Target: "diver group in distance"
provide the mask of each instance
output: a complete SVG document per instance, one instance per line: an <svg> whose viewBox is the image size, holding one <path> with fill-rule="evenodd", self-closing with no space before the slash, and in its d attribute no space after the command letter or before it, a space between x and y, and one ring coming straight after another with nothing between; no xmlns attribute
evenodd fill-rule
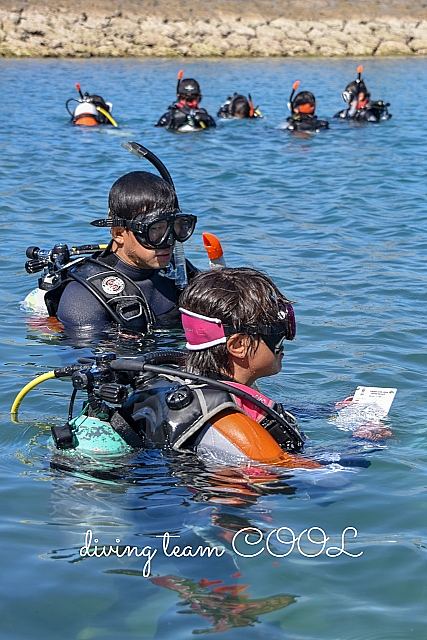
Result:
<svg viewBox="0 0 427 640"><path fill-rule="evenodd" d="M200 105L202 97L199 83L194 78L184 78L182 69L178 75L176 91L177 98L159 119L155 126L180 133L200 131L216 127L215 119ZM361 75L364 67L358 66L356 79L348 84L341 95L348 107L335 114L334 118L351 121L376 123L390 119L391 115L388 111L389 103L371 100L370 94ZM296 132L315 132L329 128L329 122L316 116L316 99L313 93L304 90L294 95L301 82L295 81L287 104L291 115L278 128ZM80 98L70 98L66 104L72 123L77 125L92 126L103 124L117 125L111 114L112 104L104 101L101 96L87 93L83 94L78 84L76 84ZM258 107L254 107L251 95L246 96L242 94L234 93L218 108L217 117L221 119L259 119L263 117ZM72 112L68 106L73 101L78 103Z"/></svg>

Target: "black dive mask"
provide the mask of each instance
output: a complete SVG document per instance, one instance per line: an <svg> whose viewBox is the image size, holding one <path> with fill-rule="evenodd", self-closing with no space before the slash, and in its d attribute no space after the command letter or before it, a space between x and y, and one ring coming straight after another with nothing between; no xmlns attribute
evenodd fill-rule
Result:
<svg viewBox="0 0 427 640"><path fill-rule="evenodd" d="M290 302L281 303L277 321L271 324L265 325L260 325L255 328L250 328L242 327L238 330L228 325L224 325L224 332L225 336L229 336L238 333L250 335L256 335L261 337L267 346L275 355L279 354L283 346L284 340L294 340L296 333L296 324L294 311Z"/></svg>
<svg viewBox="0 0 427 640"><path fill-rule="evenodd" d="M137 240L143 247L151 249L170 247L174 245L175 241L182 243L188 240L194 231L198 216L176 212L161 214L149 222L142 222L135 220L129 220L121 218L112 218L105 220L97 220L90 223L94 226L123 227L133 232Z"/></svg>
<svg viewBox="0 0 427 640"><path fill-rule="evenodd" d="M193 215L179 214L173 214L168 216L158 218L151 222L147 223L142 223L134 221L128 221L127 228L133 232L138 242L145 248L164 248L173 246L176 241L182 243L188 240L193 233L197 221L197 217Z"/></svg>
<svg viewBox="0 0 427 640"><path fill-rule="evenodd" d="M259 327L258 332L267 346L275 355L279 354L282 349L285 340L294 340L296 333L296 324L294 311L292 306L290 303L286 303L280 308L278 321L270 325Z"/></svg>

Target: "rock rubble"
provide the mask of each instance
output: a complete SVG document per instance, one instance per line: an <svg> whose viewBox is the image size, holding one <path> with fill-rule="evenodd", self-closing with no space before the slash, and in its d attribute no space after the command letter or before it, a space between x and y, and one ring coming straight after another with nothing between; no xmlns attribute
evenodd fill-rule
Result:
<svg viewBox="0 0 427 640"><path fill-rule="evenodd" d="M66 57L83 58L97 56L122 57L127 56L162 57L184 56L193 57L239 57L348 56L427 55L427 15L410 15L406 17L368 15L364 17L343 16L334 18L332 13L316 11L317 20L296 19L294 6L293 13L284 11L283 16L252 14L232 15L218 11L209 16L190 12L184 21L174 10L173 17L158 15L141 4L124 11L102 10L102 5L83 12L80 5L44 7L25 3L21 5L0 8L0 57Z"/></svg>

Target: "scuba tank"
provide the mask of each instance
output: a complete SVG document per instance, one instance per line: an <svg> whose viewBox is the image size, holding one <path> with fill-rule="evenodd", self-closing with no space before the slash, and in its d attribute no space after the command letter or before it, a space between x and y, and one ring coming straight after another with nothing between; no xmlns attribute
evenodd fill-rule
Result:
<svg viewBox="0 0 427 640"><path fill-rule="evenodd" d="M106 102L102 97L95 94L91 95L87 92L83 95L79 84L75 83L80 95L80 99L76 98L70 98L66 103L66 108L71 117L71 122L76 125L93 126L104 124L111 124L116 127L118 126L111 114L113 106L111 102ZM69 105L72 102L78 102L73 111L70 110Z"/></svg>
<svg viewBox="0 0 427 640"><path fill-rule="evenodd" d="M99 113L93 103L87 100L78 103L74 110L72 116L72 120L73 124L79 125L92 126L96 126L100 124L99 119Z"/></svg>

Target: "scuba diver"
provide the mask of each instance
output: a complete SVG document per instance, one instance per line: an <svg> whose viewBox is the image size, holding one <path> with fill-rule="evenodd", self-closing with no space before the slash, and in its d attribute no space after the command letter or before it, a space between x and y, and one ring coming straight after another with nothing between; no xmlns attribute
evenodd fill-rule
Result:
<svg viewBox="0 0 427 640"><path fill-rule="evenodd" d="M74 389L70 402L69 421L62 427L51 427L56 447L83 455L121 455L130 453L135 449L151 447L194 453L204 458L234 464L254 461L287 467L318 468L319 463L297 455L305 443L295 418L282 407L252 387L258 378L273 375L280 371L283 355L283 341L295 339L295 320L292 305L267 276L252 269L223 267L197 274L180 296L182 320L187 341L188 357L181 351L162 350L133 358L119 358L113 353L82 359L80 364L64 366L40 377L40 381L53 377L71 377ZM72 418L74 401L77 391L87 393L84 409L76 419ZM11 411L16 416L18 405L28 389L39 383L32 381L17 397Z"/></svg>
<svg viewBox="0 0 427 640"><path fill-rule="evenodd" d="M79 83L75 83L80 95L80 99L74 98L70 98L66 103L66 108L71 117L71 122L77 125L94 126L104 124L111 124L116 127L118 126L111 114L113 106L111 102L105 102L101 96L95 94L89 95L88 91L83 95ZM78 103L73 112L69 109L69 103L74 101Z"/></svg>
<svg viewBox="0 0 427 640"><path fill-rule="evenodd" d="M182 132L198 131L217 126L214 120L205 109L198 107L202 97L200 87L197 81L190 78L182 79L183 72L181 69L178 74L177 91L177 96L178 100L169 107L167 112L159 119L155 126L177 131Z"/></svg>
<svg viewBox="0 0 427 640"><path fill-rule="evenodd" d="M382 101L372 101L370 98L370 92L368 91L364 81L361 77L363 67L359 66L357 70L357 79L349 83L342 94L342 98L349 106L348 108L336 113L334 117L344 119L350 119L369 122L378 122L389 119L393 116L387 111L390 104Z"/></svg>
<svg viewBox="0 0 427 640"><path fill-rule="evenodd" d="M294 93L299 86L300 82L296 81L293 86L288 103L288 107L292 115L287 118L287 124L284 128L291 131L302 132L317 132L322 129L329 129L329 123L325 120L319 120L315 114L316 104L315 96L310 92L306 91L300 92L294 97Z"/></svg>
<svg viewBox="0 0 427 640"><path fill-rule="evenodd" d="M234 93L232 97L229 96L226 101L221 106L217 114L217 116L224 119L239 118L261 118L262 115L258 108L259 107L254 108L250 93L247 98L243 95Z"/></svg>
<svg viewBox="0 0 427 640"><path fill-rule="evenodd" d="M169 172L157 157L139 144L132 142L121 145L139 157L145 157L161 172L162 178L146 171L133 171L119 178L112 186L109 195L109 218L92 221L93 226L110 228L112 239L103 251L97 251L89 257L84 256L70 262L70 252L66 245L57 245L50 253L31 246L27 251L27 256L33 259L26 263L27 272L33 273L45 267L44 277L39 280L39 288L44 290L44 300L49 316L56 316L68 333L87 333L100 336L114 324L132 334L150 334L155 327L171 326L179 322L178 295L197 271L185 258L182 245L191 237L197 220L196 216L182 213ZM86 252L84 245L72 255Z"/></svg>

